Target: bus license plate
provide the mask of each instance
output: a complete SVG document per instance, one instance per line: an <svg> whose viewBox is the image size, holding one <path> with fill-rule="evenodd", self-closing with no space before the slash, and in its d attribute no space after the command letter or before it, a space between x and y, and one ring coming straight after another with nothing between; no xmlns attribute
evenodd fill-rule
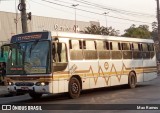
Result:
<svg viewBox="0 0 160 113"><path fill-rule="evenodd" d="M29 88L27 87L21 87L22 90L29 90Z"/></svg>

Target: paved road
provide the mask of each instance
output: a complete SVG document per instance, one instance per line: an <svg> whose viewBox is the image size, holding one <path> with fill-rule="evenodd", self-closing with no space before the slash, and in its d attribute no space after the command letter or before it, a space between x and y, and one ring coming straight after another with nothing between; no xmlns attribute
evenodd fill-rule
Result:
<svg viewBox="0 0 160 113"><path fill-rule="evenodd" d="M11 97L6 97L0 98L0 104L46 104L92 104L160 104L160 75L159 77L151 81L142 83L137 86L137 88L133 89L128 89L123 86L113 87L109 88L105 88L97 89L93 90L83 91L81 97L77 99L69 99L67 95L66 97L67 94L63 94L46 96L46 95L40 100L32 100L28 95L24 95ZM129 111L125 110L103 110L99 111L95 110L86 110L88 111L80 110L76 111L72 110L68 111L64 110L55 110L54 112L67 113L69 112L74 113L76 112L81 113L85 113L83 112L89 113L87 112L95 113L99 112L104 113L138 113L160 113L160 110L140 110L142 111L134 110ZM54 111L41 111L43 112L50 113L54 113L52 112ZM39 113L39 111L35 111L33 112ZM62 108L63 109L63 106L60 106L60 109ZM16 111L11 111L17 113L19 113ZM2 111L6 113L8 111Z"/></svg>

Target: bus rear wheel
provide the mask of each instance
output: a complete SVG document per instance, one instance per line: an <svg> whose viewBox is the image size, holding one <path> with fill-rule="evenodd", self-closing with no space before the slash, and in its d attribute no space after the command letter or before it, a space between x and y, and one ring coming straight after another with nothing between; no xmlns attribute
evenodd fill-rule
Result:
<svg viewBox="0 0 160 113"><path fill-rule="evenodd" d="M69 97L73 99L78 98L80 95L81 89L79 80L75 77L73 77L70 79L69 86Z"/></svg>
<svg viewBox="0 0 160 113"><path fill-rule="evenodd" d="M29 96L33 98L31 99L38 99L42 97L42 94L33 92L28 94L30 95Z"/></svg>
<svg viewBox="0 0 160 113"><path fill-rule="evenodd" d="M128 81L128 87L132 89L136 87L137 80L136 75L134 72L130 72L129 74Z"/></svg>

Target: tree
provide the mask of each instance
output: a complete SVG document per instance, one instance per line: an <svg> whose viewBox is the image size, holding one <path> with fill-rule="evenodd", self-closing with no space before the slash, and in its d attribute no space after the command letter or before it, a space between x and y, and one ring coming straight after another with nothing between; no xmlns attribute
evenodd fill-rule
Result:
<svg viewBox="0 0 160 113"><path fill-rule="evenodd" d="M154 40L158 40L158 26L157 22L153 22L152 25L152 29L151 36L152 36Z"/></svg>
<svg viewBox="0 0 160 113"><path fill-rule="evenodd" d="M151 32L149 30L149 26L147 25L139 25L137 28L134 24L129 27L131 28L126 29L124 34L121 36L128 37L141 38L151 38Z"/></svg>
<svg viewBox="0 0 160 113"><path fill-rule="evenodd" d="M119 34L119 30L116 30L111 27L105 27L103 26L99 27L101 26L92 25L89 27L85 27L87 28L83 31L80 31L87 34L96 34L105 35L114 36L118 36Z"/></svg>

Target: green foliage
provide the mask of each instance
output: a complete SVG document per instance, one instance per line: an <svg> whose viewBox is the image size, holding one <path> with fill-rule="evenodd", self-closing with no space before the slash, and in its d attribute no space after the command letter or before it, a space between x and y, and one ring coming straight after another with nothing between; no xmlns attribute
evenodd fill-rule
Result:
<svg viewBox="0 0 160 113"><path fill-rule="evenodd" d="M154 40L158 40L158 26L157 22L153 22L152 25L152 29L151 36L152 36Z"/></svg>
<svg viewBox="0 0 160 113"><path fill-rule="evenodd" d="M128 37L141 38L151 38L151 34L149 30L149 26L147 25L140 25L137 27L133 24L134 25L130 25L132 26L124 31L126 32L121 36Z"/></svg>
<svg viewBox="0 0 160 113"><path fill-rule="evenodd" d="M105 27L103 26L99 27L101 26L91 25L91 27L85 27L87 28L83 31L80 31L87 34L94 34L105 35L114 36L118 36L119 35L119 31L114 29L111 27Z"/></svg>

